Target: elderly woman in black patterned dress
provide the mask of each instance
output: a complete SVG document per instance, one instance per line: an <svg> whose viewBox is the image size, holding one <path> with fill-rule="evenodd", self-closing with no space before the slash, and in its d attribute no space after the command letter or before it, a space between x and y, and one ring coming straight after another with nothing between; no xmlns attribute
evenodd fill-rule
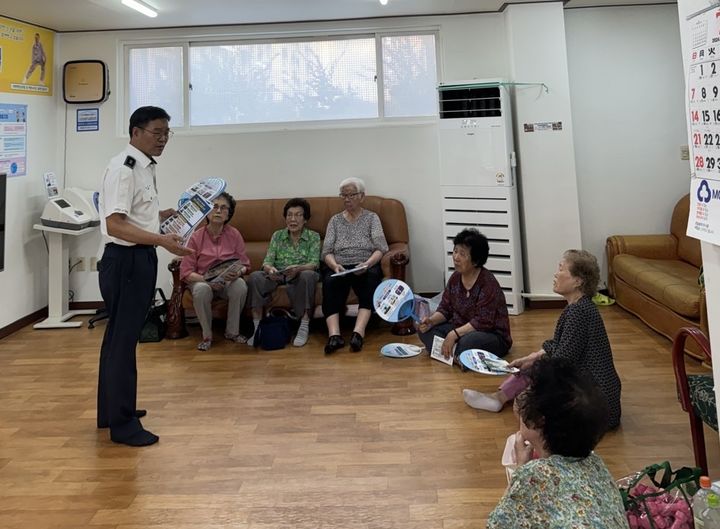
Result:
<svg viewBox="0 0 720 529"><path fill-rule="evenodd" d="M592 299L597 290L600 274L597 259L589 252L582 250L568 250L564 254L554 275L553 290L565 298L568 304L559 317L553 338L544 342L542 349L514 361L510 365L525 371L541 356L562 357L571 360L581 371L586 373L597 383L605 397L609 410L609 429L619 426L621 414L621 382L615 368L610 344L602 318ZM463 391L465 401L471 407L497 413L507 403L525 390L529 381L522 373L507 377L496 393L488 395L469 389Z"/></svg>
<svg viewBox="0 0 720 529"><path fill-rule="evenodd" d="M374 291L382 279L380 261L384 253L388 252L388 246L380 220L377 214L362 207L365 196L365 184L360 178L347 178L339 184L340 196L344 202L345 209L331 218L328 224L320 259L326 265L323 270L323 300L322 307L326 320L329 337L325 350L327 355L345 346L345 342L340 333L340 313L344 307L351 287L359 299L359 309L353 332L350 338L350 349L355 352L362 350L366 326L370 318L373 306L372 299ZM358 271L340 276L332 275L361 266Z"/></svg>

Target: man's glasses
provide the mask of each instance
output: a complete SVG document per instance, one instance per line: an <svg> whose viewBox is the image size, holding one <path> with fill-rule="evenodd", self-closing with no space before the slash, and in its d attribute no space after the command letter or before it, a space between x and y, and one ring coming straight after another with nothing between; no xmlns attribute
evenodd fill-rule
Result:
<svg viewBox="0 0 720 529"><path fill-rule="evenodd" d="M354 192L356 193L344 193L346 194L340 193L339 196L340 198L345 199L351 199L351 200L356 198L362 193L358 192Z"/></svg>
<svg viewBox="0 0 720 529"><path fill-rule="evenodd" d="M158 131L154 131L141 127L137 127L153 135L155 138L160 139L165 138L169 140L169 139L173 137L174 133L172 130Z"/></svg>
<svg viewBox="0 0 720 529"><path fill-rule="evenodd" d="M225 211L229 211L229 209L230 209L228 205L224 205L214 204L213 206L213 210L216 211L221 211L221 212Z"/></svg>

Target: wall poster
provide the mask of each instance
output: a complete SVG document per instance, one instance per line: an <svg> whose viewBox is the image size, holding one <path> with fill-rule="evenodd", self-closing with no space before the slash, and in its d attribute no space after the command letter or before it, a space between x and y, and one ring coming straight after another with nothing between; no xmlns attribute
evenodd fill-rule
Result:
<svg viewBox="0 0 720 529"><path fill-rule="evenodd" d="M0 173L7 173L8 177L26 175L27 145L27 105L0 103Z"/></svg>
<svg viewBox="0 0 720 529"><path fill-rule="evenodd" d="M0 17L0 92L46 95L52 95L53 79L53 49L55 32L46 29Z"/></svg>
<svg viewBox="0 0 720 529"><path fill-rule="evenodd" d="M720 244L720 9L716 6L697 13L688 20L691 36L691 45L687 86L688 112L690 126L691 166L690 207L687 232L689 236L715 244Z"/></svg>

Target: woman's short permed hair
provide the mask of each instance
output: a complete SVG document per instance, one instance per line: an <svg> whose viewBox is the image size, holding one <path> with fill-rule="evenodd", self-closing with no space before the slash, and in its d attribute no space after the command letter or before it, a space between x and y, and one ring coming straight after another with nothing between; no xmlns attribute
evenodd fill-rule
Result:
<svg viewBox="0 0 720 529"><path fill-rule="evenodd" d="M228 213L228 217L223 224L226 224L232 219L235 212L236 206L236 201L232 195L224 190L217 198L219 199L222 198L228 202L229 208Z"/></svg>
<svg viewBox="0 0 720 529"><path fill-rule="evenodd" d="M311 210L310 205L306 199L300 198L291 198L285 205L283 209L283 217L287 217L288 209L295 207L301 207L303 210L303 214L305 221L309 220L311 216Z"/></svg>
<svg viewBox="0 0 720 529"><path fill-rule="evenodd" d="M460 245L468 247L470 250L471 260L474 266L478 268L484 266L487 261L489 253L489 244L487 238L475 228L469 228L458 233L453 240L453 245L456 246Z"/></svg>
<svg viewBox="0 0 720 529"><path fill-rule="evenodd" d="M569 266L569 271L572 276L581 280L580 289L584 295L592 297L596 294L600 278L600 272L598 262L595 256L586 250L569 249L563 254L563 258Z"/></svg>
<svg viewBox="0 0 720 529"><path fill-rule="evenodd" d="M339 183L339 189L342 193L342 188L350 185L354 186L359 193L365 193L366 188L363 180L357 177L352 177L344 179Z"/></svg>
<svg viewBox="0 0 720 529"><path fill-rule="evenodd" d="M550 453L570 457L587 457L598 443L606 431L608 423L608 407L605 397L593 379L578 369L569 359L542 357L534 363L530 369L524 373L530 380L529 388L516 398L516 408L521 419L527 427L541 431L546 448Z"/></svg>

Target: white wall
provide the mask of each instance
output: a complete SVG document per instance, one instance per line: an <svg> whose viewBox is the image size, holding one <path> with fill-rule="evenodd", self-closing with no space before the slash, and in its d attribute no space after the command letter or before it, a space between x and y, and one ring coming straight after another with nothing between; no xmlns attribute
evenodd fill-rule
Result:
<svg viewBox="0 0 720 529"><path fill-rule="evenodd" d="M513 80L519 83L543 82L549 89L547 93L540 86L516 87L514 112L516 145L519 163L519 184L524 235L525 291L530 298L560 298L552 292L553 275L560 257L566 249L580 246L580 223L573 143L573 126L570 107L563 7L560 2L527 5L510 5L506 10L509 55ZM524 132L524 123L562 122L562 130Z"/></svg>
<svg viewBox="0 0 720 529"><path fill-rule="evenodd" d="M684 105L684 84L677 8L673 5L565 10L565 14L580 212L583 247L594 253L602 263L606 276L605 239L614 234L668 233L672 209L679 198L688 192L688 162L680 160L680 147L687 144Z"/></svg>
<svg viewBox="0 0 720 529"><path fill-rule="evenodd" d="M27 118L27 145L28 159L26 176L7 178L7 197L5 243L5 269L0 274L0 290L4 301L0 305L0 329L42 308L47 305L48 259L46 248L40 233L31 227L38 221L46 200L42 175L49 171L62 172L62 168L58 163L58 146L62 144L61 130L58 126L57 102L55 96L24 95L1 93L0 101L7 104L24 104L28 105Z"/></svg>
<svg viewBox="0 0 720 529"><path fill-rule="evenodd" d="M336 194L339 180L349 176L360 176L366 179L369 193L398 198L404 203L408 215L411 253L410 278L417 292L438 291L443 287L441 230L436 123L432 120L427 123L359 128L318 129L192 135L176 134L159 162L158 181L162 207L171 207L182 190L201 177L210 175L227 178L231 193L240 198L308 196ZM188 36L187 30L148 31L62 34L59 62L93 57L109 64L114 93L100 108L101 131L94 133L75 133L75 105L67 108L67 185L97 189L99 179L109 158L122 149L127 139L116 134L121 77L117 48L121 40ZM503 15L488 15L371 21L373 28L416 27L440 29L440 62L444 69L439 81L470 79L478 77L508 77ZM290 31L368 28L368 20L338 24L300 24L256 27L195 29L192 34L228 34L247 35L259 31L277 35ZM80 300L99 300L96 273L72 272L71 285ZM73 256L92 256L99 252L100 236L95 234L73 248ZM160 252L159 286L169 289L168 254Z"/></svg>

